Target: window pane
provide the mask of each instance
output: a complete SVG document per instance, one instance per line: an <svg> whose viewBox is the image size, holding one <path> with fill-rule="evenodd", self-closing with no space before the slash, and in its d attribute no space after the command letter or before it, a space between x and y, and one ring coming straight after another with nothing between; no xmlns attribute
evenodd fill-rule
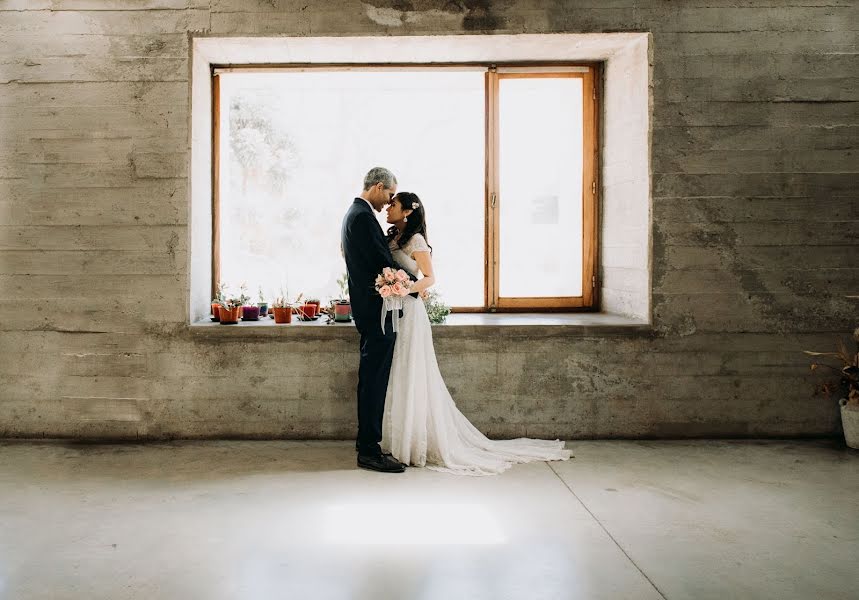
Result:
<svg viewBox="0 0 859 600"><path fill-rule="evenodd" d="M299 292L324 299L338 295L337 279L346 270L340 251L340 228L343 215L362 187L364 174L375 165L389 167L398 178L400 190L417 193L426 205L429 238L440 290L449 305L482 306L484 289L484 80L482 71L387 71L226 73L221 76L221 279L234 289L244 280L254 293L259 285L270 298L282 287L294 296ZM378 218L386 230L383 213Z"/></svg>
<svg viewBox="0 0 859 600"><path fill-rule="evenodd" d="M499 127L499 201L500 218L499 291L501 297L565 297L582 295L582 151L583 145L582 80L578 78L502 78L499 82Z"/></svg>

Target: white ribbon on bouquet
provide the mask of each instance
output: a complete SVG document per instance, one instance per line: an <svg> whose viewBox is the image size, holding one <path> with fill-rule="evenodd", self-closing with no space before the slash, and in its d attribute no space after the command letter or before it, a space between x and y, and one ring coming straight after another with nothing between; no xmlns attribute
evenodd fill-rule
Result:
<svg viewBox="0 0 859 600"><path fill-rule="evenodd" d="M392 317L392 324L393 332L398 332L399 313L404 307L404 297L398 296L390 296L383 299L381 314L381 325L382 333L385 334L385 328L386 312L393 312Z"/></svg>

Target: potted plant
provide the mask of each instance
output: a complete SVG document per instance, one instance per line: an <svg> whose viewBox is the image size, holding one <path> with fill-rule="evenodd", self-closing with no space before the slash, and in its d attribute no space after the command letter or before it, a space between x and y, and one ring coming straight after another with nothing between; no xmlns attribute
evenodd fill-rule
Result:
<svg viewBox="0 0 859 600"><path fill-rule="evenodd" d="M223 301L220 305L219 312L219 319L221 324L237 324L241 316L242 308L242 301L238 298L234 298Z"/></svg>
<svg viewBox="0 0 859 600"><path fill-rule="evenodd" d="M307 307L304 312L308 319L312 319L321 312L321 301L317 298L308 298L304 304ZM312 306L314 308L309 308Z"/></svg>
<svg viewBox="0 0 859 600"><path fill-rule="evenodd" d="M308 321L314 319L316 315L316 306L314 303L310 303L304 302L296 306L296 312L300 320L304 321Z"/></svg>
<svg viewBox="0 0 859 600"><path fill-rule="evenodd" d="M316 316L317 306L315 299L307 299L302 302L303 293L300 293L296 300L293 304L296 314L300 320L305 321L311 320Z"/></svg>
<svg viewBox="0 0 859 600"><path fill-rule="evenodd" d="M273 311L275 323L280 324L287 324L292 322L292 305L282 296L278 296L273 303Z"/></svg>
<svg viewBox="0 0 859 600"><path fill-rule="evenodd" d="M288 295L286 295L281 288L281 294L275 300L273 304L273 310L275 322L279 324L286 324L291 323L292 319L293 308L295 303L288 300ZM300 294L299 297L296 301L300 300L301 296Z"/></svg>
<svg viewBox="0 0 859 600"><path fill-rule="evenodd" d="M263 318L267 317L268 311L268 304L263 293L261 285L258 290L258 301L257 305L259 309L259 316Z"/></svg>
<svg viewBox="0 0 859 600"><path fill-rule="evenodd" d="M212 317L211 317L213 321L219 321L219 311L221 303L225 301L225 283L219 283L217 288L217 292L215 296L211 302L211 309Z"/></svg>
<svg viewBox="0 0 859 600"><path fill-rule="evenodd" d="M241 316L243 320L250 321L255 321L259 319L259 309L256 305L250 304L251 297L247 293L247 287L245 283L242 283L240 287L240 295L238 300L241 304Z"/></svg>
<svg viewBox="0 0 859 600"><path fill-rule="evenodd" d="M859 327L853 333L853 337L856 343L855 351L850 351L845 343L839 338L836 352L818 352L804 351L807 355L817 358L835 359L839 364L835 366L822 362L813 362L810 369L815 372L825 369L830 376L817 387L817 391L829 397L834 393L838 394L843 431L846 443L850 448L859 449Z"/></svg>
<svg viewBox="0 0 859 600"><path fill-rule="evenodd" d="M441 299L440 294L436 291L431 289L424 300L426 311L431 324L443 324L451 311L449 306L446 305Z"/></svg>
<svg viewBox="0 0 859 600"><path fill-rule="evenodd" d="M333 320L336 322L347 322L351 321L351 303L349 298L348 285L348 276L345 272L337 281L340 291L340 298L333 301Z"/></svg>
<svg viewBox="0 0 859 600"><path fill-rule="evenodd" d="M352 320L351 305L350 301L340 299L334 301L334 322L349 322Z"/></svg>

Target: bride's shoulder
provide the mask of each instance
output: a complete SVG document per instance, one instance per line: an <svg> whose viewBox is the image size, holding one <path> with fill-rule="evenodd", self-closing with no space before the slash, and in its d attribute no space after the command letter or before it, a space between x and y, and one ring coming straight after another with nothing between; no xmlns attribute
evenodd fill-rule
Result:
<svg viewBox="0 0 859 600"><path fill-rule="evenodd" d="M430 251L430 248L426 240L423 235L419 233L415 233L410 239L408 244L410 253L413 253L417 251Z"/></svg>

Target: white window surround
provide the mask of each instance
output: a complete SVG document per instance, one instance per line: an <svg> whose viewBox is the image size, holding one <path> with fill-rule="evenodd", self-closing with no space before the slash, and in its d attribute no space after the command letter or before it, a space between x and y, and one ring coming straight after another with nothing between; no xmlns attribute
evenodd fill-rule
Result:
<svg viewBox="0 0 859 600"><path fill-rule="evenodd" d="M551 61L603 62L600 166L599 247L599 294L602 313L626 316L625 322L651 324L651 264L650 103L649 33L610 33L606 34L573 34L339 37L194 37L192 45L191 110L191 155L188 232L189 320L192 324L207 321L210 310L212 195L212 120L211 65L377 63L425 63Z"/></svg>

